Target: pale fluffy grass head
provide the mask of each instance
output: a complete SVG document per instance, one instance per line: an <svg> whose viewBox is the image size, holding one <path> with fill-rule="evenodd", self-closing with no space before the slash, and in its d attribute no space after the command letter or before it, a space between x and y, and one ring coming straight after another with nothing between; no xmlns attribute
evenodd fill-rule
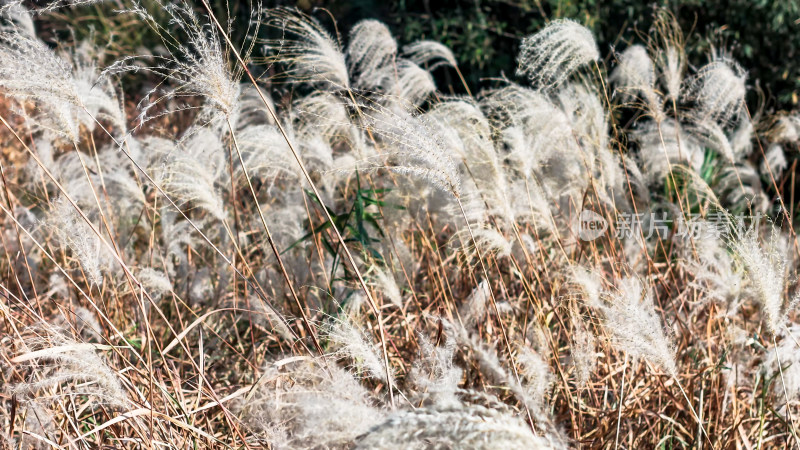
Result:
<svg viewBox="0 0 800 450"><path fill-rule="evenodd" d="M487 312L487 307L489 303L491 294L489 285L487 281L483 279L459 308L459 315L465 328L470 329L474 329L477 324L483 320Z"/></svg>
<svg viewBox="0 0 800 450"><path fill-rule="evenodd" d="M684 37L680 25L674 15L666 8L660 8L656 13L656 19L652 28L655 34L655 38L652 46L656 47L656 58L662 83L665 88L665 98L677 102L680 98L682 85L687 63L686 59Z"/></svg>
<svg viewBox="0 0 800 450"><path fill-rule="evenodd" d="M350 445L358 437L383 421L384 412L376 406L369 393L350 373L323 359L313 360L308 357L288 357L270 362L264 368L262 377L249 396L240 403L239 415L248 427L267 440L272 446L280 448L338 448Z"/></svg>
<svg viewBox="0 0 800 450"><path fill-rule="evenodd" d="M393 304L399 308L403 308L403 295L391 271L385 268L375 267L372 277L372 284L382 292L383 296Z"/></svg>
<svg viewBox="0 0 800 450"><path fill-rule="evenodd" d="M452 67L457 67L457 62L451 50L445 45L435 41L423 40L425 41L417 41L403 47L403 51L406 57L415 63L431 71L440 66L446 65Z"/></svg>
<svg viewBox="0 0 800 450"><path fill-rule="evenodd" d="M700 69L688 83L684 98L697 104L694 114L698 122L713 121L724 124L738 117L743 110L746 91L746 73L742 67L734 61L727 58L717 58Z"/></svg>
<svg viewBox="0 0 800 450"><path fill-rule="evenodd" d="M632 133L632 138L639 146L638 161L641 169L649 184L662 184L667 182L671 167L674 173L677 165L682 165L696 172L700 172L705 156L703 146L696 138L685 131L680 125L672 119L667 119L660 123L650 121L639 125Z"/></svg>
<svg viewBox="0 0 800 450"><path fill-rule="evenodd" d="M793 306L797 299L786 302L784 296L787 280L787 268L789 261L786 255L782 250L783 244L778 231L773 228L765 243L760 242L756 229L752 228L747 230L737 231L729 244L737 260L743 267L754 298L761 308L765 324L769 333L778 333L785 320L787 313Z"/></svg>
<svg viewBox="0 0 800 450"><path fill-rule="evenodd" d="M616 290L609 293L608 302L599 308L603 315L603 325L610 335L612 343L618 351L624 352L635 359L643 358L660 367L671 375L677 375L677 367L674 356L674 347L666 332L656 311L651 292L638 278L629 277L620 280Z"/></svg>
<svg viewBox="0 0 800 450"><path fill-rule="evenodd" d="M546 449L553 448L546 438L535 436L529 425L508 412L473 404L465 404L459 407L445 409L421 408L411 411L404 411L393 414L386 421L372 429L358 440L356 448L366 449L425 448L516 449Z"/></svg>
<svg viewBox="0 0 800 450"><path fill-rule="evenodd" d="M397 53L397 44L388 28L380 21L368 19L361 21L355 25L351 31L346 54L348 66L354 72L356 79L355 84L358 86L373 87L375 78L379 76L378 71L385 66L391 66Z"/></svg>
<svg viewBox="0 0 800 450"><path fill-rule="evenodd" d="M597 364L597 354L595 348L596 341L595 337L587 327L583 320L577 317L573 317L572 324L574 333L572 337L570 352L571 352L571 360L575 375L576 382L579 387L586 387Z"/></svg>
<svg viewBox="0 0 800 450"><path fill-rule="evenodd" d="M235 123L239 112L239 100L241 92L239 81L243 72L239 65L231 61L217 30L210 20L202 20L186 2L159 4L174 26L174 31L166 32L152 15L140 5L135 5L132 11L136 14L161 37L166 44L167 55L156 59L158 63L145 69L163 77L169 84L164 93L155 88L148 92L140 103L139 126L170 111L196 108L191 106L170 107L167 112L151 114L155 107L169 99L182 100L192 97L205 99L205 104L199 107L199 114L196 120L203 125L214 122L219 118L228 119ZM128 64L132 58L126 58L107 68L105 72L109 74L141 70L140 66ZM246 59L248 50L243 51Z"/></svg>
<svg viewBox="0 0 800 450"><path fill-rule="evenodd" d="M77 259L89 282L93 285L101 285L105 274L110 272L112 267L112 258L98 236L75 209L73 205L63 198L55 201L51 207L46 222L47 227L53 232L57 242L72 252L73 257Z"/></svg>
<svg viewBox="0 0 800 450"><path fill-rule="evenodd" d="M224 220L226 216L225 204L222 199L220 189L227 175L225 170L226 164L223 145L218 136L208 128L198 128L187 132L188 136L183 141L173 148L167 149L168 153L164 155L161 164L154 167L157 178L163 181L164 190L182 202L204 210L220 220Z"/></svg>
<svg viewBox="0 0 800 450"><path fill-rule="evenodd" d="M442 345L436 346L425 335L419 335L420 354L414 363L409 373L409 380L415 399L420 401L424 404L430 404L442 406L453 406L459 403L457 396L458 386L461 381L463 370L455 365L453 360L456 350L456 341L449 336Z"/></svg>
<svg viewBox="0 0 800 450"><path fill-rule="evenodd" d="M785 403L787 398L791 404L795 405L800 399L800 354L797 350L797 343L800 339L800 325L792 324L782 332L783 339L779 341L776 348L772 348L766 351L766 359L763 366L768 375L780 381L773 384L773 395L778 402Z"/></svg>
<svg viewBox="0 0 800 450"><path fill-rule="evenodd" d="M517 59L519 65L516 74L529 78L532 83L540 89L546 90L557 86L566 80L576 69L599 59L599 50L592 34L587 28L570 19L559 19L550 22L543 30L522 40L520 52Z"/></svg>
<svg viewBox="0 0 800 450"><path fill-rule="evenodd" d="M406 113L394 113L381 107L365 111L373 134L390 150L383 154L389 158L388 168L393 171L422 179L439 189L457 196L460 188L460 174L448 148L436 132L436 128L426 117L412 116Z"/></svg>
<svg viewBox="0 0 800 450"><path fill-rule="evenodd" d="M610 81L615 82L624 99L637 96L643 100L647 112L655 121L660 123L664 119L663 100L656 90L656 75L653 63L645 47L641 45L633 45L625 50L618 58L618 65L612 73Z"/></svg>
<svg viewBox="0 0 800 450"><path fill-rule="evenodd" d="M60 387L64 392L78 396L90 396L94 402L116 408L124 408L130 404L127 394L121 383L117 372L96 352L101 348L93 344L78 342L62 334L57 330L47 327L46 336L29 338L24 341L24 346L28 351L15 357L12 361L22 367L31 368L26 381L10 387L13 393L36 397L43 393Z"/></svg>
<svg viewBox="0 0 800 450"><path fill-rule="evenodd" d="M436 86L430 73L416 64L408 60L400 59L395 66L387 66L381 72L382 81L380 85L386 94L385 99L403 109L412 111L424 103L436 90Z"/></svg>
<svg viewBox="0 0 800 450"><path fill-rule="evenodd" d="M0 30L0 89L8 96L20 102L33 101L37 107L35 113L25 115L35 128L43 129L75 143L80 140L81 111L82 103L75 86L70 64L60 57L45 44L37 39L14 31Z"/></svg>
<svg viewBox="0 0 800 450"><path fill-rule="evenodd" d="M337 39L332 36L317 20L298 11L286 8L280 8L268 11L266 24L286 33L281 39L266 42L274 61L290 62L286 73L296 81L309 83L323 88L337 90L350 88L350 79L345 56Z"/></svg>
<svg viewBox="0 0 800 450"><path fill-rule="evenodd" d="M387 374L386 367L381 358L379 348L366 333L347 318L333 319L325 324L321 334L329 341L338 356L351 360L355 369L374 378L385 381L391 381L387 376L392 377L391 373Z"/></svg>
<svg viewBox="0 0 800 450"><path fill-rule="evenodd" d="M762 162L760 168L762 173L767 177L771 174L776 180L780 178L783 172L788 166L788 162L782 146L783 145L777 144L770 145L765 154L765 158Z"/></svg>

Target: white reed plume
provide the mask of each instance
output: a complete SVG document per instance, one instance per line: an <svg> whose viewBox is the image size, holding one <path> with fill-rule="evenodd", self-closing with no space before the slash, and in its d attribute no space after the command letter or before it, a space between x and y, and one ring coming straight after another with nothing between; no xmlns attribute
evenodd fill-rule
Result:
<svg viewBox="0 0 800 450"><path fill-rule="evenodd" d="M450 136L456 137L461 141L461 145L453 145L454 150L460 150L460 156L470 176L475 182L477 188L493 210L510 223L513 219L513 212L506 194L508 190L508 185L503 167L500 161L492 139L492 129L488 120L476 104L468 100L455 99L437 104L424 115L440 123L443 127L448 129Z"/></svg>
<svg viewBox="0 0 800 450"><path fill-rule="evenodd" d="M590 330L589 331L581 318L573 317L572 322L573 332L570 349L571 362L575 370L576 382L579 387L585 387L589 380L594 369L597 364L597 355L595 349L595 337Z"/></svg>
<svg viewBox="0 0 800 450"><path fill-rule="evenodd" d="M488 110L487 115L507 125L502 131L502 140L509 152L505 157L509 171L539 180L543 190L557 197L575 194L584 187L591 172L587 170L587 164L593 163L594 148L589 155L579 144L568 115L541 93L514 85L509 86L492 92L482 100L482 106Z"/></svg>
<svg viewBox="0 0 800 450"><path fill-rule="evenodd" d="M761 307L767 329L771 333L778 333L785 320L788 311L792 309L797 299L785 302L784 296L788 275L787 269L789 260L780 247L782 242L778 231L772 227L768 241L763 245L759 242L757 230L752 228L745 230L740 230L734 227L735 233L729 244L738 262L742 264L751 290L755 299Z"/></svg>
<svg viewBox="0 0 800 450"><path fill-rule="evenodd" d="M316 134L322 137L331 145L341 141L346 141L354 131L354 126L344 101L338 95L325 91L318 91L306 96L294 103L292 111L296 124L294 128L301 138Z"/></svg>
<svg viewBox="0 0 800 450"><path fill-rule="evenodd" d="M633 45L626 49L618 58L618 65L612 73L610 80L616 83L624 97L638 96L643 99L648 112L658 124L664 120L663 100L655 88L656 78L654 65L645 47L641 45Z"/></svg>
<svg viewBox="0 0 800 450"><path fill-rule="evenodd" d="M780 399L787 398L790 402L800 400L800 352L797 351L797 343L800 339L800 325L792 324L786 328L783 333L784 337L774 350L769 352L767 357L763 364L764 367L770 376L778 376L782 371L782 383L775 383L773 388L775 397ZM785 385L786 392L782 391ZM783 405L787 407L790 405Z"/></svg>
<svg viewBox="0 0 800 450"><path fill-rule="evenodd" d="M156 299L171 292L173 288L173 286L168 276L161 271L151 268L143 268L137 272L137 278L146 289L148 293Z"/></svg>
<svg viewBox="0 0 800 450"><path fill-rule="evenodd" d="M100 120L107 124L106 128L118 136L124 135L127 130L127 119L123 106L113 85L108 79L101 76L96 66L96 61L99 57L88 42L84 40L69 56L73 69L74 84L76 93L81 102L81 107L90 115L81 121L89 130L93 130L96 124L95 120Z"/></svg>
<svg viewBox="0 0 800 450"><path fill-rule="evenodd" d="M376 267L373 269L372 280L372 284L382 292L383 296L398 308L403 308L403 298L401 290L398 286L394 276L389 269Z"/></svg>
<svg viewBox="0 0 800 450"><path fill-rule="evenodd" d="M576 288L580 290L585 299L586 305L593 308L601 308L603 305L601 298L603 294L603 287L602 280L597 273L579 265L574 265L569 268L568 276L570 281Z"/></svg>
<svg viewBox="0 0 800 450"><path fill-rule="evenodd" d="M760 170L762 174L769 178L770 171L777 180L788 166L788 162L781 144L771 144L765 154L765 158L761 163Z"/></svg>
<svg viewBox="0 0 800 450"><path fill-rule="evenodd" d="M372 378L387 381L387 371L380 355L380 347L372 343L370 338L347 318L339 319L335 318L325 324L320 334L325 337L336 351L338 356L349 359L354 363L355 368L362 372L367 372Z"/></svg>
<svg viewBox="0 0 800 450"><path fill-rule="evenodd" d="M103 274L110 271L113 267L111 255L98 237L70 203L60 197L51 206L46 223L49 229L51 229L60 244L70 249L73 255L79 262L90 283L99 286L103 280Z"/></svg>
<svg viewBox="0 0 800 450"><path fill-rule="evenodd" d="M74 329L76 335L87 342L102 342L102 334L103 329L98 320L95 312L81 306L75 306L63 312L61 317L55 321L57 327L64 328ZM66 280L62 277L57 277L63 285L63 291L66 291ZM55 287L56 290L60 286L53 286L52 283L54 276L51 276L51 293Z"/></svg>
<svg viewBox="0 0 800 450"><path fill-rule="evenodd" d="M490 407L472 404L465 404L460 406L447 408L421 408L411 411L403 411L393 414L383 423L373 428L357 441L356 449L440 448L502 449L556 449L564 448L544 437L536 437L528 425L508 412Z"/></svg>
<svg viewBox="0 0 800 450"><path fill-rule="evenodd" d="M655 311L651 292L636 278L628 277L620 280L618 288L609 294L608 302L597 308L603 315L603 325L611 336L613 345L619 350L626 353L634 358L643 358L667 371L672 376L677 376L677 368L674 357L674 348L666 334L660 319Z"/></svg>
<svg viewBox="0 0 800 450"><path fill-rule="evenodd" d="M746 160L738 164L724 167L719 175L715 191L720 201L732 208L739 208L757 213L764 213L769 207L770 201L762 186L761 176L755 166Z"/></svg>
<svg viewBox="0 0 800 450"><path fill-rule="evenodd" d="M490 380L498 385L505 386L513 393L516 398L533 416L536 420L542 423L549 423L550 419L545 413L544 397L537 397L528 391L529 386L522 383L518 376L510 374L502 364L495 351L491 348L486 346L476 338L471 336L465 327L459 324L455 324L440 318L441 322L446 333L450 336L459 344L470 350L479 366L481 373ZM531 377L527 382L533 382L543 376L541 372L542 364L535 364L536 368L532 366L527 369ZM534 363L529 358L527 363Z"/></svg>
<svg viewBox="0 0 800 450"><path fill-rule="evenodd" d="M415 117L404 113L398 114L393 113L384 108L380 107L364 111L373 134L380 139L388 150L384 155L390 158L388 168L393 171L423 179L432 185L450 194L458 196L460 185L460 176L456 165L450 156L450 152L436 132L436 128L424 117L419 116Z"/></svg>
<svg viewBox="0 0 800 450"><path fill-rule="evenodd" d="M224 51L218 33L211 23L201 21L189 4L184 2L160 4L171 20L171 24L175 25L175 35L166 33L152 16L140 6L135 6L132 11L137 14L152 28L161 35L167 46L168 56L159 58L164 63L146 68L170 81L172 85L165 95L156 94L156 87L148 93L140 104L139 126L153 118L149 114L150 110L167 99L181 98L199 96L206 101L197 120L201 123L209 123L220 117L229 119L235 122L238 112L242 69L237 65L232 67L228 54ZM129 66L127 60L122 60L108 68L105 72L112 73L124 71L139 70L138 65Z"/></svg>
<svg viewBox="0 0 800 450"><path fill-rule="evenodd" d="M271 59L290 63L286 73L297 81L310 83L328 89L348 89L350 84L347 64L339 42L326 31L321 24L313 18L298 11L285 8L278 8L267 12L267 25L283 30L287 34L280 39L265 42L272 54Z"/></svg>
<svg viewBox="0 0 800 450"><path fill-rule="evenodd" d="M742 115L736 127L733 131L730 138L730 144L734 154L741 158L749 155L752 151L755 132L754 124L746 115Z"/></svg>
<svg viewBox="0 0 800 450"><path fill-rule="evenodd" d="M547 393L555 381L553 374L546 360L538 353L525 344L518 343L517 348L516 359L519 369L519 374L523 381L523 388L530 400L529 403L535 405L545 405ZM543 414L540 410L535 412L539 417Z"/></svg>
<svg viewBox="0 0 800 450"><path fill-rule="evenodd" d="M279 448L339 448L351 445L355 439L383 421L385 413L373 405L369 393L350 373L323 359L316 360L306 357L288 357L270 362L264 369L261 381L241 403L239 415L249 427L265 437L268 442Z"/></svg>
<svg viewBox="0 0 800 450"><path fill-rule="evenodd" d="M731 142L723 127L716 122L711 120L703 120L696 122L692 128L693 134L702 140L705 145L713 149L723 156L729 163L736 163L740 158L735 152Z"/></svg>
<svg viewBox="0 0 800 450"><path fill-rule="evenodd" d="M602 197L607 192L620 192L625 179L618 155L609 145L609 125L608 120L609 114L600 98L599 93L596 88L585 82L576 82L568 85L559 90L558 97L560 108L568 118L572 128L585 154L586 163L595 179L596 185Z"/></svg>
<svg viewBox="0 0 800 450"><path fill-rule="evenodd" d="M702 290L705 294L705 299L724 302L728 307L728 314L735 313L743 297L745 286L744 272L740 266L736 264L725 243L718 234L714 234L715 224L703 220L691 220L683 224L695 233L691 246L687 241L685 251L687 255L681 264L695 277L692 285Z"/></svg>
<svg viewBox="0 0 800 450"><path fill-rule="evenodd" d="M451 50L445 45L435 41L423 40L425 41L417 41L403 47L403 52L408 59L421 66L426 67L429 72L442 65L446 65L454 68L457 67L457 62Z"/></svg>
<svg viewBox="0 0 800 450"><path fill-rule="evenodd" d="M436 86L430 73L409 60L399 59L394 65L386 66L377 74L379 80L377 84L386 95L382 100L389 103L396 109L413 111L436 91Z"/></svg>
<svg viewBox="0 0 800 450"><path fill-rule="evenodd" d="M413 387L415 395L424 404L446 407L458 405L459 401L457 397L458 385L461 380L463 371L452 362L456 348L456 341L449 335L442 346L435 346L425 335L419 335L420 354L409 372L409 381Z"/></svg>
<svg viewBox="0 0 800 450"><path fill-rule="evenodd" d="M258 125L245 128L236 133L237 143L249 177L260 177L271 182L276 178L281 177L291 179L297 179L302 176L285 140L276 127L269 125ZM237 162L235 166L235 175L238 181L246 183L242 166Z"/></svg>
<svg viewBox="0 0 800 450"><path fill-rule="evenodd" d="M348 66L355 77L354 85L363 88L375 88L375 79L380 76L377 72L385 66L391 67L397 52L397 44L388 28L380 21L367 19L359 22L351 29L346 55Z"/></svg>
<svg viewBox="0 0 800 450"><path fill-rule="evenodd" d="M713 121L724 124L739 116L743 109L746 90L746 72L735 61L725 58L717 58L701 68L689 82L683 97L697 104L694 114L698 122Z"/></svg>
<svg viewBox="0 0 800 450"><path fill-rule="evenodd" d="M684 52L680 49L669 45L660 55L660 71L663 78L666 89L666 97L671 100L679 101L683 80L683 76L686 65Z"/></svg>
<svg viewBox="0 0 800 450"><path fill-rule="evenodd" d="M274 119L269 113L264 103L266 100L268 108L275 112L275 106L270 96L265 91L263 98L259 93L257 87L251 84L246 84L241 89L241 93L239 99L239 114L235 124L239 129L254 125L274 125Z"/></svg>
<svg viewBox="0 0 800 450"><path fill-rule="evenodd" d="M485 258L490 255L500 258L510 255L514 245L506 236L495 227L487 223L482 223L484 217L479 217L472 226L472 237L476 238L473 243L469 234L469 230L460 230L453 235L453 240L460 240L463 242L465 251L469 257ZM474 206L479 202L477 200L475 203L463 202L465 210L469 210L482 211ZM460 212L460 209L453 212L455 213Z"/></svg>
<svg viewBox="0 0 800 450"><path fill-rule="evenodd" d="M35 38L36 31L31 12L23 5L21 1L6 2L0 9L0 17L7 19L11 24L0 24L0 29L15 30L28 37Z"/></svg>
<svg viewBox="0 0 800 450"><path fill-rule="evenodd" d="M490 298L489 286L487 281L483 279L459 308L459 315L465 328L470 329L474 329L479 322L481 322L486 314Z"/></svg>
<svg viewBox="0 0 800 450"><path fill-rule="evenodd" d="M188 131L189 137L166 155L163 166L158 168L157 178L163 180L163 189L177 199L203 209L210 213L215 217L223 221L226 217L225 207L217 187L224 180L226 163L225 152L221 142L215 133L206 128L201 128Z"/></svg>
<svg viewBox="0 0 800 450"><path fill-rule="evenodd" d="M592 34L587 28L574 21L567 19L559 19L550 22L543 30L522 40L518 61L517 75L528 77L534 85L543 90L547 90L556 87L564 81L578 68L599 59L599 50Z"/></svg>
<svg viewBox="0 0 800 450"><path fill-rule="evenodd" d="M632 134L633 139L639 147L638 159L649 183L664 183L670 174L670 167L683 164L698 173L704 161L704 149L698 140L684 131L677 122L670 118L660 123L652 122L643 123L636 127Z"/></svg>
<svg viewBox="0 0 800 450"><path fill-rule="evenodd" d="M71 66L40 41L13 31L0 31L0 87L6 95L20 102L34 101L39 113L34 117L26 117L34 124L67 139L72 142L79 142L81 100L76 91Z"/></svg>
<svg viewBox="0 0 800 450"><path fill-rule="evenodd" d="M680 100L681 88L687 64L684 48L684 36L677 19L667 8L660 8L656 13L656 19L652 27L655 32L656 42L651 42L656 49L656 59L662 81L666 91L664 96L669 100L676 101Z"/></svg>
<svg viewBox="0 0 800 450"><path fill-rule="evenodd" d="M12 391L18 394L34 395L40 390L60 386L67 392L82 395L94 396L98 402L115 408L124 408L130 404L128 397L120 382L117 373L95 352L103 347L96 344L79 343L61 334L56 329L47 329L47 337L25 339L25 347L31 350L12 359L13 363L28 366L33 370L29 379L12 387Z"/></svg>
<svg viewBox="0 0 800 450"><path fill-rule="evenodd" d="M800 118L796 115L780 115L774 121L765 135L771 142L780 143L795 143L800 141Z"/></svg>

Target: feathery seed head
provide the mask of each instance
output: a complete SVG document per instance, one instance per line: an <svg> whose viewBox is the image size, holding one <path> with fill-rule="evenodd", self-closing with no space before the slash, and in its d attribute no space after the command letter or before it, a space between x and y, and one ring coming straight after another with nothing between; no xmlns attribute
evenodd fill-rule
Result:
<svg viewBox="0 0 800 450"><path fill-rule="evenodd" d="M419 335L420 354L409 373L409 381L413 385L415 393L421 397L425 404L431 404L441 406L452 406L460 403L456 395L463 371L458 367L454 365L453 360L456 349L456 342L449 335L443 345L436 347L425 335Z"/></svg>
<svg viewBox="0 0 800 450"><path fill-rule="evenodd" d="M403 308L403 301L402 294L392 273L387 269L377 267L374 269L373 280L374 285L380 289L386 299L387 298L393 304L399 308Z"/></svg>
<svg viewBox="0 0 800 450"><path fill-rule="evenodd" d="M111 257L97 235L96 236L92 230L71 204L61 197L52 204L48 215L47 224L61 244L71 250L74 256L80 263L89 281L94 285L102 284L104 272L108 272L111 268Z"/></svg>
<svg viewBox="0 0 800 450"><path fill-rule="evenodd" d="M636 278L628 277L621 280L617 289L609 295L609 303L598 308L603 313L604 319L603 324L611 335L612 342L619 351L623 351L635 358L643 358L659 366L671 375L677 374L677 367L675 362L673 346L666 334L659 318L655 311L651 292Z"/></svg>
<svg viewBox="0 0 800 450"><path fill-rule="evenodd" d="M434 124L425 116L412 116L406 113L397 114L380 107L364 111L373 134L383 142L390 151L386 152L391 160L388 168L393 171L423 179L438 188L458 197L460 186L460 175L457 167L450 155L452 152L439 137Z"/></svg>
<svg viewBox="0 0 800 450"><path fill-rule="evenodd" d="M337 350L339 356L351 359L358 370L368 372L370 376L380 380L387 381L386 368L375 345L371 343L368 337L348 319L332 319L324 326L322 333Z"/></svg>
<svg viewBox="0 0 800 450"><path fill-rule="evenodd" d="M0 31L0 88L9 96L20 102L34 101L39 112L35 116L27 117L32 123L72 142L79 142L79 129L82 117L81 100L76 90L71 67L68 62L58 56L42 42L35 38L23 35L15 31Z"/></svg>
<svg viewBox="0 0 800 450"><path fill-rule="evenodd" d="M663 183L669 174L670 167L681 164L689 167L695 171L699 171L703 163L704 157L704 148L694 137L688 134L672 119L667 119L660 123L652 121L640 124L633 132L633 139L639 147L638 160L650 184Z"/></svg>
<svg viewBox="0 0 800 450"><path fill-rule="evenodd" d="M664 119L663 100L655 88L656 79L655 70L653 63L645 47L641 45L633 45L624 51L618 58L618 65L612 73L610 80L616 83L624 97L637 96L641 97L644 102L648 112L656 122L660 122Z"/></svg>
<svg viewBox="0 0 800 450"><path fill-rule="evenodd" d="M349 68L357 77L354 84L360 87L372 87L380 69L387 65L391 66L397 52L397 44L388 28L382 22L375 20L362 20L354 26L350 33L350 38L346 55Z"/></svg>
<svg viewBox="0 0 800 450"><path fill-rule="evenodd" d="M522 40L520 52L517 59L519 65L517 71L518 75L528 77L533 84L543 91L556 87L564 81L578 68L599 59L599 50L592 34L587 28L574 21L567 19L559 19L550 22L543 30Z"/></svg>
<svg viewBox="0 0 800 450"><path fill-rule="evenodd" d="M237 64L232 68L217 31L210 22L203 23L188 3L181 2L162 5L164 11L169 15L171 22L184 37L170 36L168 41L177 43L168 48L169 55L164 64L147 69L163 76L174 84L166 95L156 95L156 100L150 100L150 96L156 92L151 91L140 104L141 112L139 118L140 125L152 118L147 114L155 105L166 99L198 96L206 100L197 120L200 124L212 123L219 118L225 118L235 122L239 109L240 86L239 81L243 71ZM155 30L162 30L153 17L140 7L132 9ZM139 70L137 66L129 67L123 61L106 70L110 72L132 70Z"/></svg>
<svg viewBox="0 0 800 450"><path fill-rule="evenodd" d="M457 67L457 62L451 50L446 46L437 41L417 41L403 47L404 54L412 61L416 64L427 68L428 71L431 71L442 65L447 65L453 67Z"/></svg>
<svg viewBox="0 0 800 450"><path fill-rule="evenodd" d="M347 371L337 366L331 360L304 358L300 359L288 357L276 359L265 366L261 379L265 381L255 387L252 397L242 404L239 413L245 423L254 428L274 446L285 448L341 448L352 444L355 439L380 423L384 418L384 412L374 406L368 391Z"/></svg>
<svg viewBox="0 0 800 450"><path fill-rule="evenodd" d="M22 359L22 364L29 365L34 369L30 380L13 386L12 391L18 394L33 394L40 390L61 385L67 392L94 396L98 402L115 408L124 408L130 405L128 397L120 382L116 372L97 354L94 344L76 342L48 326L47 331L48 337L38 337L25 340L25 347L30 348L31 352L19 356L14 359Z"/></svg>
<svg viewBox="0 0 800 450"><path fill-rule="evenodd" d="M764 159L761 164L761 173L767 177L769 177L769 172L777 180L788 166L788 163L783 148L782 144L772 144L767 150Z"/></svg>
<svg viewBox="0 0 800 450"><path fill-rule="evenodd" d="M788 259L779 249L780 235L776 229L772 229L769 239L763 246L759 241L756 229L751 228L744 231L737 230L729 244L735 256L744 269L755 299L761 307L767 328L772 333L778 332L786 317L787 311L785 305L783 293L787 280L787 271Z"/></svg>
<svg viewBox="0 0 800 450"><path fill-rule="evenodd" d="M270 58L276 61L288 61L290 65L287 73L298 82L305 82L316 85L326 89L335 90L350 88L349 75L346 60L338 41L327 32L317 20L298 11L286 8L278 8L267 12L267 25L283 30L288 35L278 40L266 41L268 46L275 54Z"/></svg>
<svg viewBox="0 0 800 450"><path fill-rule="evenodd" d="M743 109L746 90L746 73L742 67L734 61L726 58L717 58L701 68L698 72L690 81L684 98L694 102L697 106L694 114L698 118L698 122L713 121L726 125L732 119L737 118Z"/></svg>

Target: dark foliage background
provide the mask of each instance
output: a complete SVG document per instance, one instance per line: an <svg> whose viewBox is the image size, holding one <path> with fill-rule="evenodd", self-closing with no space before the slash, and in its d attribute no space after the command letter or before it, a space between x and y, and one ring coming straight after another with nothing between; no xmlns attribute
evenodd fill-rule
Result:
<svg viewBox="0 0 800 450"><path fill-rule="evenodd" d="M340 31L348 30L354 23L363 18L377 18L387 23L402 44L423 38L437 40L450 46L456 54L471 87L485 86L487 78L505 75L513 78L516 63L514 59L521 38L540 29L548 19L565 17L576 19L593 30L603 55L608 55L612 46L622 51L630 42L642 42L650 27L655 6L666 6L676 15L686 36L687 50L692 64L700 65L706 62L710 48L730 53L748 72L750 85L754 94L749 100L753 108L763 103L767 109L794 109L798 101L797 91L800 84L800 0L690 0L650 2L638 0L402 0L394 2L381 0L343 0L314 2L306 0L297 4L308 10L318 7L328 8L337 19ZM453 74L438 74L446 82ZM448 83L458 90L459 82ZM764 96L757 94L760 87Z"/></svg>
<svg viewBox="0 0 800 450"><path fill-rule="evenodd" d="M800 0L661 0L654 2L637 0L298 0L265 0L264 7L294 6L314 16L344 37L352 26L361 19L374 18L386 22L401 45L420 39L433 39L448 45L455 53L473 93L490 83L489 79L504 76L514 79L515 58L521 38L542 28L548 19L574 18L594 31L602 55L610 55L612 47L623 51L629 43L644 42L657 6L666 6L676 15L686 36L686 50L693 65L705 64L712 48L730 55L748 71L750 92L749 104L753 112L763 105L766 111L794 110L799 100L797 92L800 87ZM136 48L157 48L158 38L134 20L114 15L113 10L126 5L130 0L119 0L91 7L60 10L57 21L42 20L40 25L46 29L56 23L65 24L70 28L53 32L82 34L92 29L99 46L108 44L110 56L135 53ZM231 17L234 36L247 29L252 1L238 2L210 0L219 17ZM448 69L440 69L437 74L440 88L463 92L463 87ZM146 6L154 0L141 0Z"/></svg>

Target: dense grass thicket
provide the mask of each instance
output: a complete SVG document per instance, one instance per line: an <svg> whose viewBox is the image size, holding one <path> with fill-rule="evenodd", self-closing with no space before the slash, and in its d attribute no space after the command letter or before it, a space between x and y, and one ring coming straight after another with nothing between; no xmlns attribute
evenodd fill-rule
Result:
<svg viewBox="0 0 800 450"><path fill-rule="evenodd" d="M296 10L253 8L245 24L225 20L209 3L133 3L106 22L147 31L159 43L130 54L104 53L87 28L53 41L59 22L98 2L65 0L51 3L2 2L0 25L0 448L548 448L795 448L800 445L800 324L794 307L800 296L792 155L800 138L800 116L748 110L749 73L721 48L710 52L703 66L688 65L684 33L670 10L657 10L652 29L639 41L604 54L590 30L575 20L555 19L521 41L514 63L486 89L472 93L451 48L427 39L400 46L384 23L368 19L342 31ZM431 71L445 71L461 86L437 86Z"/></svg>

